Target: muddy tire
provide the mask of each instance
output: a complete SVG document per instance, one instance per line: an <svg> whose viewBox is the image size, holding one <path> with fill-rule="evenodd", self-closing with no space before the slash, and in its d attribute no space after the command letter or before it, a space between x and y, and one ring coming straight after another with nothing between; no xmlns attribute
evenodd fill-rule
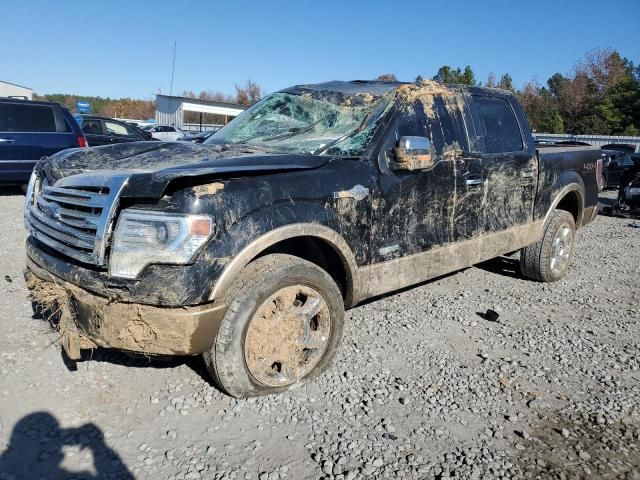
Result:
<svg viewBox="0 0 640 480"><path fill-rule="evenodd" d="M530 279L542 282L553 282L562 279L568 271L575 244L575 222L573 217L569 212L562 210L555 210L550 216L545 226L543 237L537 242L521 250L520 266L522 274Z"/></svg>
<svg viewBox="0 0 640 480"><path fill-rule="evenodd" d="M218 387L233 397L249 397L276 393L299 387L323 372L334 357L342 335L344 312L342 295L336 283L326 271L312 263L294 256L282 254L273 254L259 258L248 265L227 293L225 303L229 304L213 346L203 356L208 370Z"/></svg>

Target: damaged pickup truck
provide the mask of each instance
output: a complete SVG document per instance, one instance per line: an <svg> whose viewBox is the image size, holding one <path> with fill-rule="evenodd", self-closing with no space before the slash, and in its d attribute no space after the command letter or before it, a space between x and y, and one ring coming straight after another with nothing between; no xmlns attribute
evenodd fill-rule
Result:
<svg viewBox="0 0 640 480"><path fill-rule="evenodd" d="M25 220L28 231L26 276L33 300L58 313L63 345L70 358L80 358L81 349L104 347L150 355L202 355L213 379L227 394L242 397L280 392L303 384L327 368L339 345L343 328L344 309L375 297L520 249L522 274L535 281L554 282L567 274L577 230L596 216L598 148L578 147L535 148L522 108L510 93L499 90L442 85L432 82L415 83L354 81L295 86L267 96L201 144L145 142L63 151L39 162L31 179L25 204Z"/></svg>

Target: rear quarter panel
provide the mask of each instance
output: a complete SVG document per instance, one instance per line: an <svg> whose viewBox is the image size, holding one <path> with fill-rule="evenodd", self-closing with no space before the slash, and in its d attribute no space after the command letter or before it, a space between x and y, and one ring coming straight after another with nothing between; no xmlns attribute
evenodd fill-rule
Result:
<svg viewBox="0 0 640 480"><path fill-rule="evenodd" d="M569 191L577 191L582 201L579 214L579 223L585 210L596 206L598 201L598 189L596 175L597 162L600 157L600 149L595 147L547 147L538 149L538 154L540 167L534 215L534 219L545 219L547 215L562 199Z"/></svg>

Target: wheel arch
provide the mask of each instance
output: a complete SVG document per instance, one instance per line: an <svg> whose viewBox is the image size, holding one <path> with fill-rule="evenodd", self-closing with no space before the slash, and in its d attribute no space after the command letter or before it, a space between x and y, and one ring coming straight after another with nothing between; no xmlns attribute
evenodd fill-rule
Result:
<svg viewBox="0 0 640 480"><path fill-rule="evenodd" d="M570 183L561 188L554 197L553 201L545 216L545 223L553 211L557 209L568 211L574 218L576 229L581 226L584 213L584 201L583 186L577 183Z"/></svg>
<svg viewBox="0 0 640 480"><path fill-rule="evenodd" d="M334 230L324 225L308 223L301 223L278 227L265 233L251 242L235 255L232 260L228 263L212 289L209 300L214 301L222 299L239 274L252 260L271 253L288 253L310 261L323 268L335 279L343 293L345 306L352 306L357 302L359 291L358 267L353 252L344 239Z"/></svg>

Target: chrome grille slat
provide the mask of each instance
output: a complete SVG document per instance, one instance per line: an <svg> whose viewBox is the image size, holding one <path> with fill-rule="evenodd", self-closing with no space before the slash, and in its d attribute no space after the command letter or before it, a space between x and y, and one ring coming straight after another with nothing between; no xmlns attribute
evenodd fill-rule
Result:
<svg viewBox="0 0 640 480"><path fill-rule="evenodd" d="M66 226L59 222L46 216L39 212L32 206L30 213L33 218L42 224L47 228L59 232L58 235L63 235L72 238L72 244L84 248L93 249L95 236L87 234L70 226ZM55 235L49 235L55 238Z"/></svg>
<svg viewBox="0 0 640 480"><path fill-rule="evenodd" d="M84 199L87 201L91 200L92 196L91 194L84 191L70 188L66 189L48 186L43 188L44 193L50 195L59 195L63 197L76 197L80 199Z"/></svg>
<svg viewBox="0 0 640 480"><path fill-rule="evenodd" d="M36 230L32 231L32 235L38 240L52 248L70 257L85 263L93 263L91 254L86 252L75 249L55 240Z"/></svg>
<svg viewBox="0 0 640 480"><path fill-rule="evenodd" d="M68 217L72 217L85 220L95 225L97 225L100 215L82 211L66 209L61 207L59 210L60 214ZM37 204L42 208L46 208L50 206L52 202L46 201L42 196L38 196L36 200Z"/></svg>
<svg viewBox="0 0 640 480"><path fill-rule="evenodd" d="M104 208L105 205L102 199L96 198L88 200L80 199L75 198L77 197L66 197L55 195L48 194L45 192L41 194L45 200L61 203L83 207L90 208Z"/></svg>
<svg viewBox="0 0 640 480"><path fill-rule="evenodd" d="M93 245L74 238L69 235L61 233L49 227L38 220L32 217L35 223L34 227L40 232L45 235L55 240L59 243L67 245L69 247L79 248L84 250L88 253L90 253Z"/></svg>
<svg viewBox="0 0 640 480"><path fill-rule="evenodd" d="M104 265L106 248L118 203L120 191L127 181L128 175L121 174L109 175L94 173L88 173L62 178L52 185L37 179L37 188L34 188L34 197L25 200L29 203L25 210L27 226L34 238L65 255L85 263L96 265Z"/></svg>

